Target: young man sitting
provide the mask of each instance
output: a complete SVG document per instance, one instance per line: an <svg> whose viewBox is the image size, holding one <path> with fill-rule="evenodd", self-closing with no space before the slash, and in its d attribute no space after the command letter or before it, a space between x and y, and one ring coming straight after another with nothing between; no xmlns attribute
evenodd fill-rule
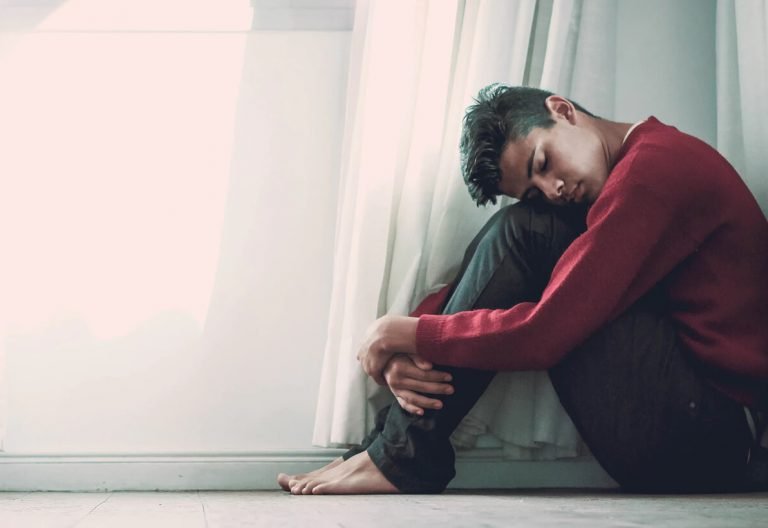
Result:
<svg viewBox="0 0 768 528"><path fill-rule="evenodd" d="M279 485L295 494L356 493L434 493L442 491L455 475L450 434L475 403L498 370L547 370L559 399L598 462L627 491L662 492L698 492L767 489L766 451L760 444L768 402L768 222L745 184L727 161L707 144L651 117L634 125L600 119L566 98L533 88L493 85L483 89L465 115L461 145L463 176L477 205L493 202L500 193L520 200L496 212L470 245L455 283L425 301L413 316L384 316L373 324L357 356L365 372L380 384L388 384L398 401L377 414L376 427L360 446L325 467L306 475L278 475Z"/></svg>

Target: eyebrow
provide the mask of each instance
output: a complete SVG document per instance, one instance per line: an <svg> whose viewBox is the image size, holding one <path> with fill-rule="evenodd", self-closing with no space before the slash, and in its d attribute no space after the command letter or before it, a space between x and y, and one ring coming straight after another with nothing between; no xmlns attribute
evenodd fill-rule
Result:
<svg viewBox="0 0 768 528"><path fill-rule="evenodd" d="M536 149L535 147L534 147L528 160L527 167L527 176L529 181L532 177L532 169L533 161Z"/></svg>
<svg viewBox="0 0 768 528"><path fill-rule="evenodd" d="M534 147L528 160L527 165L527 177L529 181L532 179L532 169L533 161L536 149L536 147ZM528 196L532 188L529 187L520 198L521 201L524 201L528 199Z"/></svg>

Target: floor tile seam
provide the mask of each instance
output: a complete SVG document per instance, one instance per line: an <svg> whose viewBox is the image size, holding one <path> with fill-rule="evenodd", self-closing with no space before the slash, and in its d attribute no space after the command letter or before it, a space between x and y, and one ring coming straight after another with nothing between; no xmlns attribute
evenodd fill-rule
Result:
<svg viewBox="0 0 768 528"><path fill-rule="evenodd" d="M112 496L114 492L109 492L106 498L94 507L87 513L70 526L67 528L75 528L85 520L92 514L100 507L108 501L109 501Z"/></svg>

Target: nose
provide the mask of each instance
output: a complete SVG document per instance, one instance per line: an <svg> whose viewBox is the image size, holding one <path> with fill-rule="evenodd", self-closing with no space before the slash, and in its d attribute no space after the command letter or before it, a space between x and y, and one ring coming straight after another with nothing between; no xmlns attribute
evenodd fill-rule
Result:
<svg viewBox="0 0 768 528"><path fill-rule="evenodd" d="M549 201L557 201L563 198L565 184L563 180L553 177L540 179L537 183L537 186Z"/></svg>

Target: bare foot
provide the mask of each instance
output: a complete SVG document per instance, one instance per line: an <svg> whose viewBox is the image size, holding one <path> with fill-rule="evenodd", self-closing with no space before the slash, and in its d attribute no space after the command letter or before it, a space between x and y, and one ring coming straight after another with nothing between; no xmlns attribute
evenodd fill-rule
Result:
<svg viewBox="0 0 768 528"><path fill-rule="evenodd" d="M282 489L289 492L291 488L290 482L293 481L297 482L298 480L319 475L328 470L340 464L345 460L341 457L339 457L323 467L306 474L288 475L284 473L278 474L277 480Z"/></svg>
<svg viewBox="0 0 768 528"><path fill-rule="evenodd" d="M290 490L293 495L324 494L384 494L399 493L398 489L390 483L373 463L368 453L364 451L352 457L338 465L314 476L307 475L304 479L298 479L295 483L291 482Z"/></svg>

